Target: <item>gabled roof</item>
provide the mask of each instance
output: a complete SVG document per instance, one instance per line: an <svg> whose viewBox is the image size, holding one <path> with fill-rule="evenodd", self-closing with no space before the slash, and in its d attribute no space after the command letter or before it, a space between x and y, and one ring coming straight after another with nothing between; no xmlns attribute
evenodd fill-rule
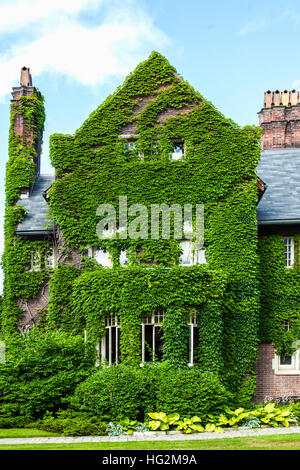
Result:
<svg viewBox="0 0 300 470"><path fill-rule="evenodd" d="M28 210L22 221L17 227L16 234L21 235L41 235L53 232L53 224L47 220L47 215L50 210L42 193L50 187L54 180L54 175L44 175L46 174L37 176L32 188L28 199L19 199L16 205L22 205Z"/></svg>
<svg viewBox="0 0 300 470"><path fill-rule="evenodd" d="M266 185L266 190L258 205L257 212L257 216L259 224L284 223L300 223L300 149L275 149L262 151L261 155L261 159L256 172Z"/></svg>

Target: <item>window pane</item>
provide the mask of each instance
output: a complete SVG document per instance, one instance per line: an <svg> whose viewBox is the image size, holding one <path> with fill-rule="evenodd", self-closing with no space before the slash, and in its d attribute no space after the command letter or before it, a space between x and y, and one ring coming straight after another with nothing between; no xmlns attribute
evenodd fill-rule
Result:
<svg viewBox="0 0 300 470"><path fill-rule="evenodd" d="M205 254L206 249L201 249L203 250L197 250L195 253L195 262L199 264L207 264L207 262Z"/></svg>
<svg viewBox="0 0 300 470"><path fill-rule="evenodd" d="M152 362L153 360L153 326L151 325L145 325L145 341L144 348L145 358L145 362Z"/></svg>
<svg viewBox="0 0 300 470"><path fill-rule="evenodd" d="M195 325L193 329L194 333L194 342L193 361L194 363L198 363L198 355L199 337L199 331L198 327L195 327Z"/></svg>
<svg viewBox="0 0 300 470"><path fill-rule="evenodd" d="M288 238L284 238L285 252L285 262L287 267L288 267L292 266L293 262L293 239L290 237L286 237Z"/></svg>
<svg viewBox="0 0 300 470"><path fill-rule="evenodd" d="M192 245L190 241L181 241L180 244L181 250L182 248L182 253L180 256L179 261L180 265L190 265L192 260Z"/></svg>
<svg viewBox="0 0 300 470"><path fill-rule="evenodd" d="M111 267L111 263L109 255L109 252L102 249L97 249L95 252L95 258L98 263L105 267Z"/></svg>
<svg viewBox="0 0 300 470"><path fill-rule="evenodd" d="M292 365L292 356L288 355L281 354L280 357L280 364L283 365Z"/></svg>
<svg viewBox="0 0 300 470"><path fill-rule="evenodd" d="M163 354L162 348L163 346L163 332L161 327L159 326L155 326L155 360L160 361L162 360Z"/></svg>
<svg viewBox="0 0 300 470"><path fill-rule="evenodd" d="M109 328L106 329L105 338L105 358L108 363L109 361Z"/></svg>
<svg viewBox="0 0 300 470"><path fill-rule="evenodd" d="M122 265L126 265L128 264L127 251L125 250L121 250L120 254L120 258L119 258L121 266Z"/></svg>
<svg viewBox="0 0 300 470"><path fill-rule="evenodd" d="M111 362L113 365L116 361L116 327L111 327Z"/></svg>
<svg viewBox="0 0 300 470"><path fill-rule="evenodd" d="M184 144L182 143L177 143L179 144L175 144L172 153L170 154L170 158L173 160L177 160L182 158L184 154Z"/></svg>
<svg viewBox="0 0 300 470"><path fill-rule="evenodd" d="M120 328L116 328L117 336L117 363L120 364L121 362L121 357L120 340Z"/></svg>

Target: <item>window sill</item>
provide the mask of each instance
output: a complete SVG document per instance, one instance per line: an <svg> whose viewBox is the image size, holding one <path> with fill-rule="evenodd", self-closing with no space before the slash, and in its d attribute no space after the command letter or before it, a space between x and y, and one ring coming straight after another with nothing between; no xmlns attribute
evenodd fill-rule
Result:
<svg viewBox="0 0 300 470"><path fill-rule="evenodd" d="M299 375L300 377L300 371L298 370L290 370L286 369L288 370L275 370L274 373L276 375Z"/></svg>

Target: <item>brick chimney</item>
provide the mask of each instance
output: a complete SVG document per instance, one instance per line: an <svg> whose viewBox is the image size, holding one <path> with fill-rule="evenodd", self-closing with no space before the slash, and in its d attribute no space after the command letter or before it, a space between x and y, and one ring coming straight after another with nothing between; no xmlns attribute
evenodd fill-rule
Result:
<svg viewBox="0 0 300 470"><path fill-rule="evenodd" d="M36 173L39 174L40 172L40 164L41 142L41 132L36 140L34 137L34 129L29 129L25 127L25 121L24 116L20 113L12 106L11 108L14 116L14 121L13 126L14 130L14 134L19 136L23 144L29 143L33 144L37 152L37 156L35 161L36 165ZM21 96L29 97L33 95L34 91L36 91L35 87L32 86L32 78L30 73L30 69L26 67L22 67L21 71L20 80L20 86L16 87L13 87L12 95L12 99L11 101L12 105L15 103L22 106L20 99Z"/></svg>
<svg viewBox="0 0 300 470"><path fill-rule="evenodd" d="M273 92L267 91L264 95L264 106L259 113L259 123L262 129L261 145L263 150L281 148L300 148L300 93L295 90L289 91L286 90L282 91L277 90Z"/></svg>

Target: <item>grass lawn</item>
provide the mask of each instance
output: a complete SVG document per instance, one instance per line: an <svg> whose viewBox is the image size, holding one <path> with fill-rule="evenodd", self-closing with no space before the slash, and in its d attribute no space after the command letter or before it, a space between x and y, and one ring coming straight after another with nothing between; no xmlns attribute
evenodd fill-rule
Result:
<svg viewBox="0 0 300 470"><path fill-rule="evenodd" d="M252 437L218 439L206 440L187 440L173 442L171 441L149 441L113 443L111 442L89 443L63 444L35 444L13 445L0 445L0 450L300 450L300 434L289 434L287 435L276 435Z"/></svg>
<svg viewBox="0 0 300 470"><path fill-rule="evenodd" d="M0 429L0 438L24 438L39 437L43 437L60 436L60 434L48 432L40 430L35 429L17 428L12 428L8 429Z"/></svg>

